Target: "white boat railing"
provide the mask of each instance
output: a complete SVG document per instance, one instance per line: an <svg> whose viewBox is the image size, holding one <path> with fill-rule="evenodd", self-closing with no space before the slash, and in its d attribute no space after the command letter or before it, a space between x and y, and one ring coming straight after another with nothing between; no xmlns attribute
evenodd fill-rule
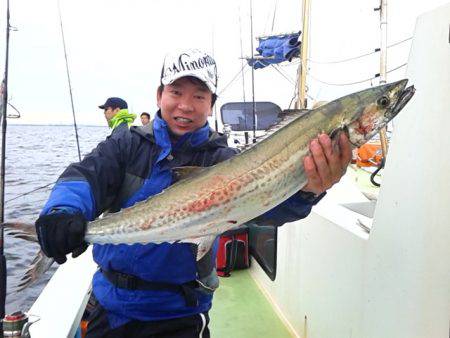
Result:
<svg viewBox="0 0 450 338"><path fill-rule="evenodd" d="M92 251L90 246L85 253L75 259L68 256L68 261L59 267L50 280L36 301L28 312L31 321L38 320L31 325L29 330L32 337L60 338L63 337L74 337L78 328L83 313L88 300L92 277L97 267L92 258Z"/></svg>

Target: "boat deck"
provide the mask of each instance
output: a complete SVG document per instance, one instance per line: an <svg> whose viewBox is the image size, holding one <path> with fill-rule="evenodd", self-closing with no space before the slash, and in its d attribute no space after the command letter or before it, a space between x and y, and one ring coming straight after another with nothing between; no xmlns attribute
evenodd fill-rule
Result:
<svg viewBox="0 0 450 338"><path fill-rule="evenodd" d="M255 338L262 338L266 337L275 338L293 337L273 309L271 305L262 293L256 283L252 278L248 270L242 270L240 271L233 271L231 277L220 278L220 288L215 292L212 310L210 311L211 323L209 325L212 337Z"/></svg>

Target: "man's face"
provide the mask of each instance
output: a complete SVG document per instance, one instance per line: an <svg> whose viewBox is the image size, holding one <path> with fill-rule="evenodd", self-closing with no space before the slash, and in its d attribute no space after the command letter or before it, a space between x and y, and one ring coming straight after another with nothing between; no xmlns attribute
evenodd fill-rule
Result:
<svg viewBox="0 0 450 338"><path fill-rule="evenodd" d="M208 116L211 116L212 93L206 87L196 84L189 79L185 77L177 80L169 85L165 85L163 91L157 93L157 102L158 106L161 110L161 116L166 122L170 130L177 136L181 136L189 132L192 132L204 126L207 121Z"/></svg>
<svg viewBox="0 0 450 338"><path fill-rule="evenodd" d="M149 123L149 119L147 115L141 115L140 117L142 125L147 125Z"/></svg>
<svg viewBox="0 0 450 338"><path fill-rule="evenodd" d="M110 107L106 107L104 110L104 114L107 121L109 122L117 113L117 112L121 109L117 108L114 109Z"/></svg>

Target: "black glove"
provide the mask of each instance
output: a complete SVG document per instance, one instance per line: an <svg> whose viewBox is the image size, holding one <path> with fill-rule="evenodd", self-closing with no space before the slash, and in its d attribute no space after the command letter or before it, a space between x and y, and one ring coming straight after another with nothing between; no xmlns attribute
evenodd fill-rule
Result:
<svg viewBox="0 0 450 338"><path fill-rule="evenodd" d="M84 238L87 222L84 216L79 213L73 214L58 212L39 217L35 224L39 242L42 250L46 256L54 258L57 263L62 264L67 260L66 255L71 252L74 258L78 256L85 251L88 245L84 240Z"/></svg>

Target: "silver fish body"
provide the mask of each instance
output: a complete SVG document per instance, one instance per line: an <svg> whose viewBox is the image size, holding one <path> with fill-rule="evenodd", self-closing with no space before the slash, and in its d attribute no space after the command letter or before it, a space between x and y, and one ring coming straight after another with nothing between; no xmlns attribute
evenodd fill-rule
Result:
<svg viewBox="0 0 450 338"><path fill-rule="evenodd" d="M332 136L343 130L347 132L351 144L356 147L365 143L392 119L397 115L414 94L414 87L406 87L407 79L368 89L345 96L306 113L290 116L286 124L252 147L228 160L210 167L198 169L196 173L185 179L181 180L160 193L131 207L88 223L85 240L90 243L108 244L135 243L189 242L198 244L197 259L201 258L210 248L216 236L229 229L234 228L260 215L278 205L301 189L307 182L303 166L303 159L308 154L310 141L323 132ZM17 286L17 291L24 289L30 285L49 268L53 261L40 252ZM34 225L14 224L3 224L12 236L37 242Z"/></svg>
<svg viewBox="0 0 450 338"><path fill-rule="evenodd" d="M413 86L405 89L407 80L402 80L397 82L367 89L341 98L319 107L295 119L251 148L226 161L210 167L204 168L198 173L171 186L161 193L131 207L89 223L85 239L91 243L155 243L179 241L200 242L202 238L212 239L221 233L253 219L276 206L300 190L307 182L303 166L303 158L308 154L310 141L322 132L332 135L341 130L346 130L353 146L360 146L369 140L397 114L414 93Z"/></svg>

